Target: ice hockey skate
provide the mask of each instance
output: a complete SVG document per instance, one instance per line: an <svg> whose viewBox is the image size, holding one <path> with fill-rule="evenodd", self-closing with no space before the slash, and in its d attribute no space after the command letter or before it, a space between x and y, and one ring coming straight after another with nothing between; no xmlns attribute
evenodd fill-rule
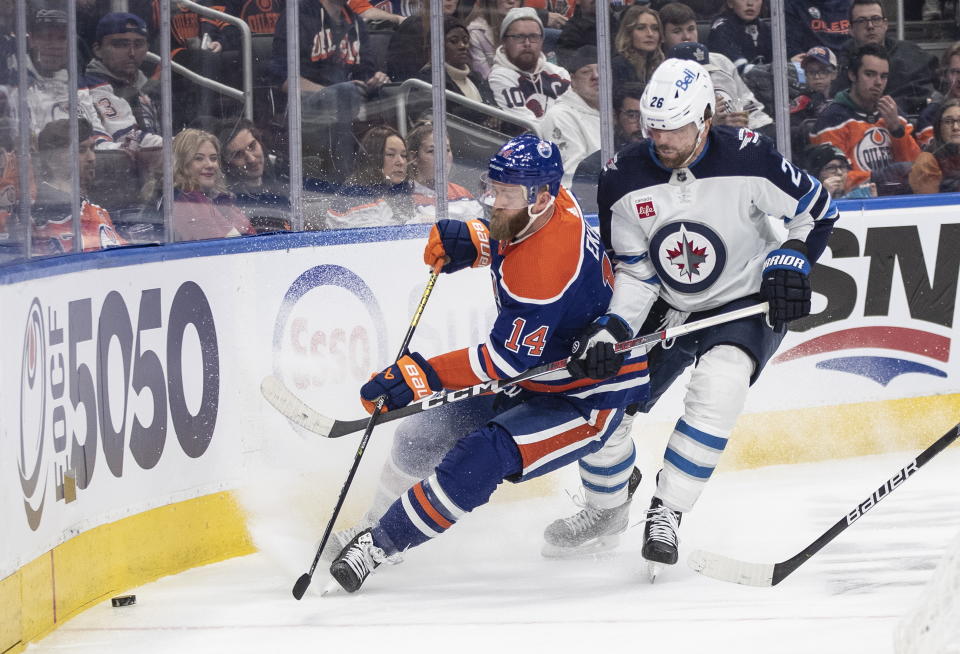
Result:
<svg viewBox="0 0 960 654"><path fill-rule="evenodd" d="M566 558L596 554L615 548L619 543L619 535L627 529L631 499L642 478L640 470L635 466L627 483L628 497L625 503L612 509L600 509L586 505L584 501L575 497L574 502L583 508L572 516L556 520L545 528L542 555L548 558Z"/></svg>
<svg viewBox="0 0 960 654"><path fill-rule="evenodd" d="M383 549L374 544L373 537L370 529L365 529L355 536L349 543L336 557L330 567L330 574L345 591L352 593L357 591L372 572L383 563L399 563L399 557L388 556Z"/></svg>
<svg viewBox="0 0 960 654"><path fill-rule="evenodd" d="M647 513L644 535L644 543L641 555L648 561L648 573L652 583L665 565L675 565L678 559L678 531L682 515L680 512L673 511L663 505L659 498L653 497Z"/></svg>
<svg viewBox="0 0 960 654"><path fill-rule="evenodd" d="M342 530L333 532L330 536L321 554L321 560L326 563L331 563L336 559L338 555L361 531L368 529L373 526L369 521L364 520L355 525ZM319 548L319 540L315 545Z"/></svg>

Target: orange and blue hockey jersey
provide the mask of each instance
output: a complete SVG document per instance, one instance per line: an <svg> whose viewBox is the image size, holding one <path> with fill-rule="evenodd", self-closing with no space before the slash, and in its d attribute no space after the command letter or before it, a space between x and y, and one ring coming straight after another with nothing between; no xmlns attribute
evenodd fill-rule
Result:
<svg viewBox="0 0 960 654"><path fill-rule="evenodd" d="M596 231L585 222L576 200L562 187L556 200L553 216L542 228L530 235L507 243L491 240L491 270L499 312L492 329L484 343L438 356L430 360L446 389L460 389L490 380L513 377L530 368L568 356L574 341L593 321L606 312L613 291L613 271ZM629 354L617 376L603 381L588 379L575 380L563 369L520 384L524 389L539 393L561 393L581 401L591 409L623 407L646 397L648 380L646 354L640 349Z"/></svg>
<svg viewBox="0 0 960 654"><path fill-rule="evenodd" d="M900 136L894 136L892 131L897 131L897 126L890 126L878 112L867 112L855 104L847 91L841 91L823 110L819 116L810 139L812 144L832 143L845 153L852 166L847 179L848 188L860 184L868 180L873 172L881 170L894 162L912 162L921 152L913 134L913 128L905 118L899 117L900 126L903 130Z"/></svg>

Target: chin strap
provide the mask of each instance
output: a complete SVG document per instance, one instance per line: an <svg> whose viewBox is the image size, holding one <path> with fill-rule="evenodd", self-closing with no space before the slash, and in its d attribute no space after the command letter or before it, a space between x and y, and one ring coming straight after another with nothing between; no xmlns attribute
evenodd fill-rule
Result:
<svg viewBox="0 0 960 654"><path fill-rule="evenodd" d="M529 219L525 227L515 236L513 240L518 240L526 236L528 232L536 220L543 215L554 206L556 197L552 195L550 200L544 208L539 212L534 213L532 210L533 205L528 205L527 210L529 217Z"/></svg>
<svg viewBox="0 0 960 654"><path fill-rule="evenodd" d="M706 120L703 127L699 130L697 140L694 147L691 152L691 153L683 163L676 168L684 168L688 166L693 159L697 156L699 149L708 130Z"/></svg>

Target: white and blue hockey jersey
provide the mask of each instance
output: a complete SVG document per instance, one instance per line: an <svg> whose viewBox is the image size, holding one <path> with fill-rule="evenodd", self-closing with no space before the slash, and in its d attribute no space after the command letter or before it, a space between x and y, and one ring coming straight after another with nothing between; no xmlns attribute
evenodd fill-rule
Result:
<svg viewBox="0 0 960 654"><path fill-rule="evenodd" d="M599 220L604 244L615 253L616 287L609 311L626 319L635 330L640 327L658 293L678 312L707 311L759 291L764 258L782 242L768 217L782 218L789 232L789 237L807 243L811 262L819 257L839 212L820 182L779 155L771 140L747 129L716 127L710 131L704 151L687 168L671 169L662 166L649 139L628 146L613 158L602 172L598 187Z"/></svg>

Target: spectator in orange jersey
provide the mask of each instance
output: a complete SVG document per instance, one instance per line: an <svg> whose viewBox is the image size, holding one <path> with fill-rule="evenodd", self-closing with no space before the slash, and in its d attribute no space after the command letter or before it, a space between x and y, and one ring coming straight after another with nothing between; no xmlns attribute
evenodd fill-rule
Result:
<svg viewBox="0 0 960 654"><path fill-rule="evenodd" d="M193 240L230 237L256 233L247 217L235 204L232 195L227 191L220 163L220 144L214 135L197 129L185 129L175 137L173 146L174 162L174 204L172 221L176 240Z"/></svg>
<svg viewBox="0 0 960 654"><path fill-rule="evenodd" d="M879 195L886 195L905 191L906 178L911 164L921 152L913 136L913 127L899 114L896 102L885 92L889 69L886 51L880 45L868 44L854 51L851 56L848 71L849 89L839 92L818 117L811 138L812 144L833 143L848 157L851 167L846 186L855 186L869 179L877 183Z"/></svg>
<svg viewBox="0 0 960 654"><path fill-rule="evenodd" d="M94 180L96 166L95 139L91 124L83 118L79 118L79 157L77 163L71 162L69 121L65 119L52 121L45 126L38 136L37 174L42 181L38 184L36 200L31 212L34 223L33 236L33 251L35 255L50 255L74 251L72 188L72 175L75 164L79 168L80 198L80 228L83 250L88 251L126 244L125 240L117 234L110 216L106 210L88 201L85 194Z"/></svg>
<svg viewBox="0 0 960 654"><path fill-rule="evenodd" d="M418 221L422 218L424 222L434 222L437 218L436 214L435 151L432 123L427 122L416 127L408 135L406 140L408 149L409 167L408 173L413 185L413 202ZM483 209L481 205L467 189L452 182L447 182L447 215L443 217L466 221L483 217ZM444 166L448 176L452 167L453 158L448 138Z"/></svg>
<svg viewBox="0 0 960 654"><path fill-rule="evenodd" d="M918 156L910 173L909 182L914 193L960 192L960 98L951 98L942 103L939 113L934 122L935 135L924 151Z"/></svg>

